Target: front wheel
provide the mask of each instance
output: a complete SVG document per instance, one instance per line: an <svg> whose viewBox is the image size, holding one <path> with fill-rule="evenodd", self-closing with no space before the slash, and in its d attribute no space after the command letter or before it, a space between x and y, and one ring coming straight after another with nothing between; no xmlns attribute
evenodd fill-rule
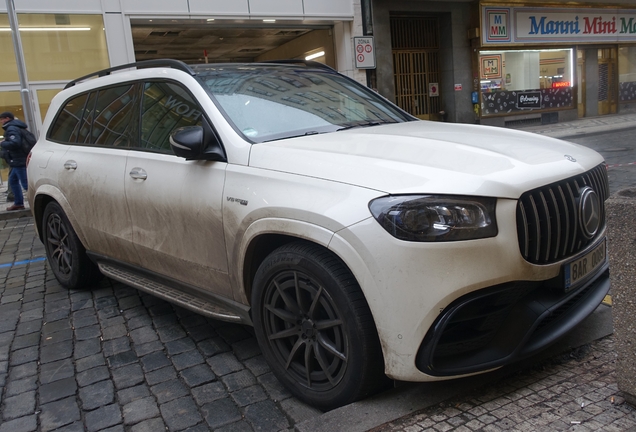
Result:
<svg viewBox="0 0 636 432"><path fill-rule="evenodd" d="M276 376L296 397L313 406L325 410L336 408L367 396L386 384L387 380L383 372L383 359L375 325L367 303L356 280L346 266L330 252L315 245L299 242L283 246L271 253L263 262L256 273L252 295L252 308L256 335L263 354Z"/></svg>
<svg viewBox="0 0 636 432"><path fill-rule="evenodd" d="M96 281L100 274L98 268L88 257L85 249L76 234L62 208L55 202L50 202L45 208L42 221L43 238L49 265L60 284L70 289L84 288Z"/></svg>

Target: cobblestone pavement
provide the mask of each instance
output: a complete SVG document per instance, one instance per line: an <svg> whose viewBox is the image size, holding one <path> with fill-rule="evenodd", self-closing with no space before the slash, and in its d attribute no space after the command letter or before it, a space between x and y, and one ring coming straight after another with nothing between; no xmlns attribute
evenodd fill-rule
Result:
<svg viewBox="0 0 636 432"><path fill-rule="evenodd" d="M45 249L35 235L30 216L0 222L0 432L55 431L193 431L274 431L291 429L295 423L323 414L292 398L271 373L262 356L249 327L210 320L105 278L91 291L69 291L58 284L44 259Z"/></svg>
<svg viewBox="0 0 636 432"><path fill-rule="evenodd" d="M373 429L373 432L438 432L453 431L457 432L544 431L602 431L613 432L636 431L636 408L625 402L617 388L614 376L616 356L613 337L610 336L541 363L531 369L519 372L501 381L478 389L467 395L460 396L398 420Z"/></svg>

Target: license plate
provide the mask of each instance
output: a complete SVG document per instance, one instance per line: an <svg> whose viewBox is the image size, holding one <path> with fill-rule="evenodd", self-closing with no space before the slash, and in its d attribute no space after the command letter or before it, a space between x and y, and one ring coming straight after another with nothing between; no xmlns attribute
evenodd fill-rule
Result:
<svg viewBox="0 0 636 432"><path fill-rule="evenodd" d="M606 240L604 239L600 244L587 254L564 265L565 292L567 292L579 283L585 280L587 276L591 274L606 262Z"/></svg>

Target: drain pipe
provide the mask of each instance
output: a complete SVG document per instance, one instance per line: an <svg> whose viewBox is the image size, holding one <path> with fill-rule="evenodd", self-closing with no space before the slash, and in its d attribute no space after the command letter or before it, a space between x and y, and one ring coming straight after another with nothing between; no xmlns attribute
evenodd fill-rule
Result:
<svg viewBox="0 0 636 432"><path fill-rule="evenodd" d="M373 23L372 0L361 0L361 8L362 20L363 36L373 36ZM366 85L370 88L376 90L377 88L376 69L366 69Z"/></svg>

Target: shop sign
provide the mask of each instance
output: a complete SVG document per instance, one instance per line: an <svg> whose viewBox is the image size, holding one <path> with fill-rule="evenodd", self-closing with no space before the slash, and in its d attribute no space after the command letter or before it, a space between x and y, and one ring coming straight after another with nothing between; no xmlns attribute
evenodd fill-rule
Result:
<svg viewBox="0 0 636 432"><path fill-rule="evenodd" d="M534 92L517 92L517 98L516 105L518 109L534 109L541 108L541 102L542 96L541 92L536 91Z"/></svg>
<svg viewBox="0 0 636 432"><path fill-rule="evenodd" d="M568 81L561 81L557 82L553 82L552 84L552 88L566 88L571 87L571 83Z"/></svg>
<svg viewBox="0 0 636 432"><path fill-rule="evenodd" d="M502 74L502 58L501 54L497 54L493 55L486 55L480 56L481 65L480 74L480 78L484 80L487 79L501 78Z"/></svg>
<svg viewBox="0 0 636 432"><path fill-rule="evenodd" d="M482 41L484 45L492 45L546 42L569 42L584 43L636 41L636 9L591 9L561 8L493 7L483 6L482 11Z"/></svg>

